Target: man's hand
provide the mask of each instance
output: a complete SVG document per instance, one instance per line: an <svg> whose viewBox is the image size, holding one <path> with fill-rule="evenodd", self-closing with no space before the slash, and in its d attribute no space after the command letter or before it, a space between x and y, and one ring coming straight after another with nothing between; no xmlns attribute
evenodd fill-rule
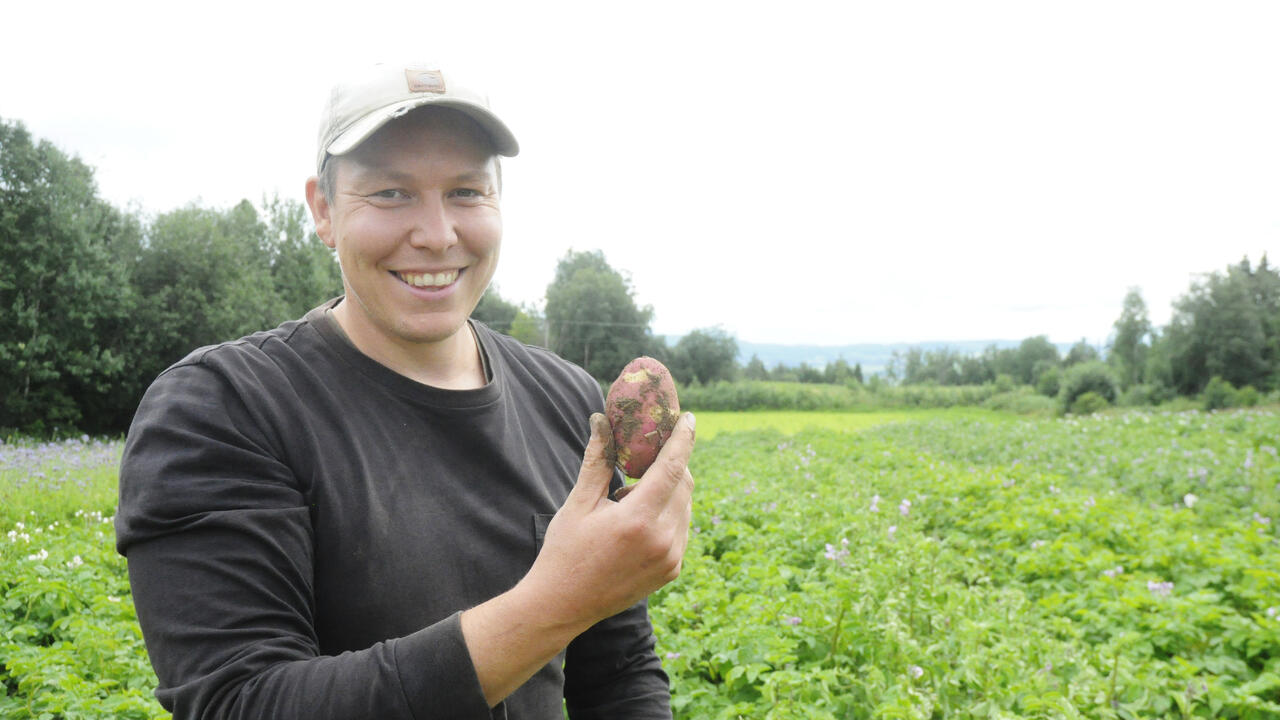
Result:
<svg viewBox="0 0 1280 720"><path fill-rule="evenodd" d="M609 484L613 476L610 427L602 414L591 416L592 433L575 487L548 527L541 553L526 579L556 600L552 607L563 623L591 625L629 607L678 576L688 537L694 480L687 468L695 437L693 414L683 415L654 463L631 492L618 503L608 499Z"/></svg>
<svg viewBox="0 0 1280 720"><path fill-rule="evenodd" d="M687 543L692 504L693 479L687 467L695 439L694 415L684 414L653 464L627 496L617 503L607 497L614 467L610 450L613 435L603 414L591 415L591 435L576 485L548 527L541 550L528 574L510 591L462 614L462 630L486 699L492 707L516 689L577 636L596 623L630 607L678 576Z"/></svg>

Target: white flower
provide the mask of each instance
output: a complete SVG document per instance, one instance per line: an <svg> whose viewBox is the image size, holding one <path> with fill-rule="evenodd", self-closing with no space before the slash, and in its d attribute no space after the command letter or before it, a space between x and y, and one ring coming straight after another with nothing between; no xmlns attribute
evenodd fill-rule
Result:
<svg viewBox="0 0 1280 720"><path fill-rule="evenodd" d="M901 515L905 517L909 515L911 504L909 500L904 498L901 502L898 508Z"/></svg>
<svg viewBox="0 0 1280 720"><path fill-rule="evenodd" d="M924 674L924 670L920 666L916 665L911 665L909 668L909 672L912 678L918 679Z"/></svg>
<svg viewBox="0 0 1280 720"><path fill-rule="evenodd" d="M83 560L79 555L75 555L71 560L65 564L70 568L75 568L83 565Z"/></svg>
<svg viewBox="0 0 1280 720"><path fill-rule="evenodd" d="M48 558L47 550L41 549L36 553L28 556L27 559L33 561L42 561Z"/></svg>
<svg viewBox="0 0 1280 720"><path fill-rule="evenodd" d="M894 525L889 527L887 531L889 539L892 540L894 539L898 526Z"/></svg>
<svg viewBox="0 0 1280 720"><path fill-rule="evenodd" d="M1197 496L1191 493L1184 495L1183 501L1184 505L1188 508L1192 508L1198 500Z"/></svg>

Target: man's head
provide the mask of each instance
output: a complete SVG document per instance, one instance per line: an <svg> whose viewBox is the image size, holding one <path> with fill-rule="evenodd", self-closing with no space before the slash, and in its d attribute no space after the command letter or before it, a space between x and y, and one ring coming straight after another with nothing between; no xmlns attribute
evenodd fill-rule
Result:
<svg viewBox="0 0 1280 720"><path fill-rule="evenodd" d="M482 127L491 139L495 156L515 156L520 148L513 134L491 109L485 96L459 81L458 77L427 63L378 64L353 73L333 87L322 114L317 150L316 169L321 192L332 202L337 163L336 159L350 151L389 122L419 108L448 107L464 113Z"/></svg>
<svg viewBox="0 0 1280 720"><path fill-rule="evenodd" d="M307 181L307 197L320 238L338 252L347 298L339 307L339 320L357 346L378 360L454 339L487 286L496 267L501 237L501 218L498 202L498 157L519 151L513 136L477 93L465 90L439 71L399 67L392 74L384 66L360 81L341 84L332 93L322 121L316 175Z"/></svg>

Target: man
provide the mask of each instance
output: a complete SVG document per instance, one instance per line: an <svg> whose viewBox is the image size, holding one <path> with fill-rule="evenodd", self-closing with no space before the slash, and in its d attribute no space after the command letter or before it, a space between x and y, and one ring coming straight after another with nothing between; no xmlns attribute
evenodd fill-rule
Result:
<svg viewBox="0 0 1280 720"><path fill-rule="evenodd" d="M693 482L687 468L695 431L692 415L684 415L655 465L621 502L608 497L623 480L613 465L599 387L585 372L538 348L527 347L468 319L496 268L501 238L499 155L515 156L518 144L484 100L435 67L379 66L335 88L322 121L316 176L305 185L318 236L338 253L346 294L274 330L196 351L163 373L147 392L131 428L121 468L118 549L126 555L139 619L160 682L157 697L176 717L297 718L560 718L564 704L574 718L670 718L668 681L658 662L644 597L677 576L687 538Z"/></svg>

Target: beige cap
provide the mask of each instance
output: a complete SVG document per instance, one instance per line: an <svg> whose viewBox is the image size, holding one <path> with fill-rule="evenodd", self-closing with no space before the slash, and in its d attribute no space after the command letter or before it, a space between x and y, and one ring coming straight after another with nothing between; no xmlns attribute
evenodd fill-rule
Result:
<svg viewBox="0 0 1280 720"><path fill-rule="evenodd" d="M518 144L512 133L490 108L486 97L460 83L455 75L446 73L433 64L415 63L411 64L378 64L355 73L333 87L323 112L320 127L316 171L320 173L327 155L342 155L352 150L389 121L422 106L429 105L453 108L468 115L488 133L498 154L509 157L518 154Z"/></svg>

